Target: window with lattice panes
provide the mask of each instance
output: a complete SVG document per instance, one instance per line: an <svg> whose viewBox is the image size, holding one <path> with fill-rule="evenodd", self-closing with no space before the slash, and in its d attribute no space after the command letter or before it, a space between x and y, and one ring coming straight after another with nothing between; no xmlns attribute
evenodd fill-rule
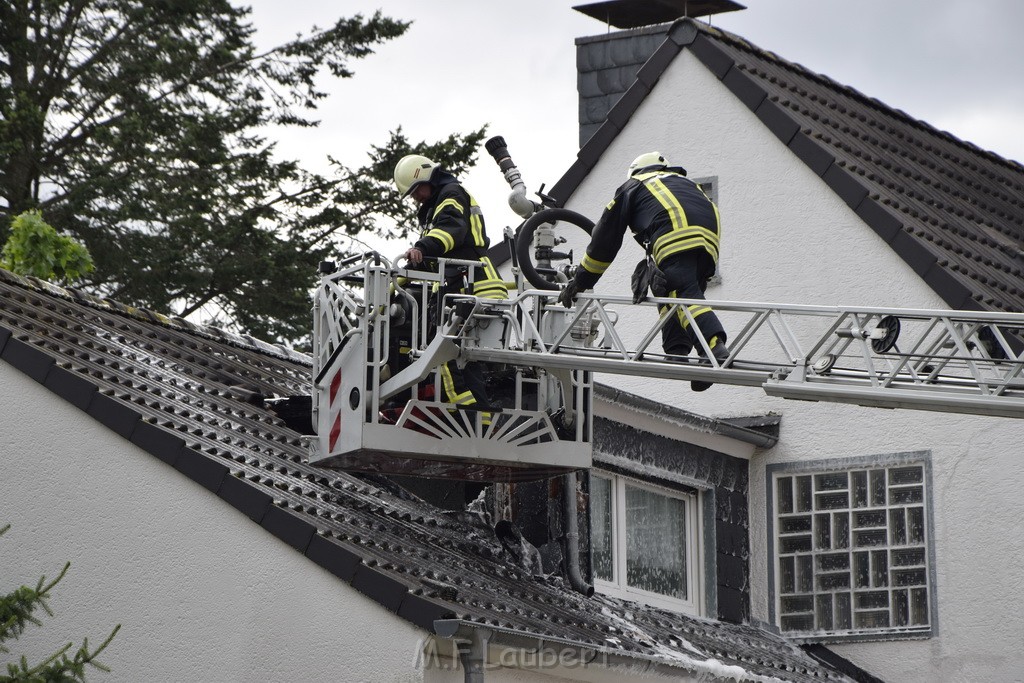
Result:
<svg viewBox="0 0 1024 683"><path fill-rule="evenodd" d="M785 634L827 638L905 635L918 636L930 633L934 624L934 593L929 462L925 453L915 453L803 464L770 465L768 471L774 621Z"/></svg>
<svg viewBox="0 0 1024 683"><path fill-rule="evenodd" d="M596 587L604 593L695 614L700 611L699 513L696 494L670 490L617 475L592 474L590 498L591 512L591 549Z"/></svg>

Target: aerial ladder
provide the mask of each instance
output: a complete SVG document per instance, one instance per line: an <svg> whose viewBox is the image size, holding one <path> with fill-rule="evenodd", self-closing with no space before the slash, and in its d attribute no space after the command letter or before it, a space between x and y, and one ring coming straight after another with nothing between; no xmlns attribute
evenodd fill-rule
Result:
<svg viewBox="0 0 1024 683"><path fill-rule="evenodd" d="M768 395L789 399L1024 418L1024 313L1013 313L708 301L731 331L727 359L716 359L704 338L692 358L666 357L660 350L660 330L667 321L685 315L698 333L685 299L651 297L634 304L632 297L582 293L571 310L557 303L559 281L567 281L570 267L554 268L552 262L572 257L556 251L555 224L565 221L589 232L593 225L585 216L556 206L540 189L540 204L525 198L525 188L501 138L492 138L487 145L513 190L509 203L525 219L515 234L507 230L516 280L506 300L483 299L461 292L441 293L451 269L463 269L469 283L478 262L438 258L436 272L412 270L373 251L323 266L313 308L313 418L316 435L309 440L310 462L355 471L511 482L549 477L591 467L594 375L604 373L759 387ZM483 362L491 379L493 405L458 406L443 401L441 365Z"/></svg>

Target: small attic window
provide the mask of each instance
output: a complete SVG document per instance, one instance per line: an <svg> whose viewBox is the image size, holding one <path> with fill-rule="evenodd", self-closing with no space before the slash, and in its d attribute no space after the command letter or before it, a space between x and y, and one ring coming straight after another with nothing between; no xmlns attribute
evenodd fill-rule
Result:
<svg viewBox="0 0 1024 683"><path fill-rule="evenodd" d="M717 205L719 204L718 191L718 180L717 176L707 176L709 177L691 178L711 200Z"/></svg>
<svg viewBox="0 0 1024 683"><path fill-rule="evenodd" d="M719 206L719 181L717 176L707 176L703 177L691 178L711 200L717 206ZM719 261L716 265L716 271L709 281L708 286L714 286L722 283L721 265L721 253Z"/></svg>

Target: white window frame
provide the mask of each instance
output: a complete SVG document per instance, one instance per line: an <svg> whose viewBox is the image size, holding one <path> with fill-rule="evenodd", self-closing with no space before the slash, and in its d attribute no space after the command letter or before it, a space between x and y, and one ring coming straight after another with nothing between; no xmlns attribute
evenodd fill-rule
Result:
<svg viewBox="0 0 1024 683"><path fill-rule="evenodd" d="M699 493L686 493L616 474L593 472L592 477L611 481L611 503L613 571L612 582L594 576L595 589L606 595L640 602L650 605L697 616L704 616L705 605L703 585L704 581L703 512ZM685 550L687 587L685 600L627 585L626 580L627 541L625 505L627 485L652 492L658 495L683 501L685 505L685 528L687 541Z"/></svg>
<svg viewBox="0 0 1024 683"><path fill-rule="evenodd" d="M709 198L717 206L719 206L719 180L718 176L703 176L705 177L691 178ZM708 280L708 287L716 286L722 283L723 279L721 271L721 252L720 252L714 275Z"/></svg>
<svg viewBox="0 0 1024 683"><path fill-rule="evenodd" d="M936 633L937 616L935 555L930 454L925 451L767 466L769 545L769 578L771 618L785 636L806 641L868 640L927 637ZM783 629L783 597L811 597L816 607L806 615L814 619L814 629ZM809 479L810 509L785 512L779 508L779 480ZM783 586L783 558L811 558L809 564L786 583L798 583L791 592ZM921 539L911 538L900 522L910 510L921 515ZM889 625L859 626L855 623L858 613L867 620L873 611L889 613ZM916 606L927 610L925 622L915 621L912 607L904 602L914 591L927 591ZM922 481L910 483L895 481L892 472L917 467L922 469ZM847 476L846 488L819 488L818 478L837 473ZM922 572L926 584L901 585L896 576L902 572ZM846 516L845 545L835 542L834 516ZM885 606L856 606L858 594L874 597L888 596ZM824 561L848 554L849 564L839 572L835 567L819 567ZM885 533L885 542L857 543L855 535ZM868 483L867 499L854 494L854 474ZM845 625L823 625L821 619L835 619L842 596ZM847 507L826 504L822 499L840 494L849 496ZM811 538L811 547L786 551L783 546L799 541L802 535ZM796 525L783 522L805 517L812 520L810 530L793 530ZM868 574L856 575L858 555L867 557ZM920 553L920 561L909 566L893 558ZM907 503L903 494L920 488L921 500ZM848 575L849 586L818 585ZM882 473L878 491L882 495L875 499L873 473ZM882 526L870 526L871 515L887 517ZM819 527L828 539L824 548L818 537ZM819 612L818 601L823 599L824 617ZM831 528L819 525L819 519L828 520ZM795 618L804 613L789 611ZM863 516L860 522L853 518Z"/></svg>

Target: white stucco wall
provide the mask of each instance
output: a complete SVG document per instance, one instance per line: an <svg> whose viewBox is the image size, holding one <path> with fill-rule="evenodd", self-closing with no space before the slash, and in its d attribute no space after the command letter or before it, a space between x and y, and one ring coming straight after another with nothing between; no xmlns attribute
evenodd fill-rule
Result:
<svg viewBox="0 0 1024 683"><path fill-rule="evenodd" d="M6 593L23 584L34 585L41 574L55 576L67 560L72 566L50 601L55 617L43 616L44 628L31 628L20 640L6 643L14 653L36 661L66 642L99 644L117 622L123 627L101 659L112 668L111 674L89 673L89 680L217 683L235 681L421 681L424 673L415 667L416 654L426 634L378 605L272 536L222 500L85 415L4 362L0 361L0 521L13 526L0 540L0 592Z"/></svg>
<svg viewBox="0 0 1024 683"><path fill-rule="evenodd" d="M788 401L765 396L758 388L716 386L701 394L692 393L686 383L603 375L597 380L701 414L716 416L753 415L772 411L783 414L780 442L773 450L756 454L751 463L751 536L752 603L755 618L768 619L765 464L931 449L932 454L938 601L938 635L930 640L836 645L834 649L884 679L893 681L1020 680L1024 667L1024 565L1021 561L1024 537L1018 521L1024 513L1024 468L1020 467L1024 424L1005 419ZM657 150L687 169L691 178L717 176L723 232L720 268L724 281L707 292L711 299L808 304L946 308L940 298L814 174L792 153L688 51L682 52L566 206L596 219L616 187L624 181L627 164L641 152ZM597 288L602 293L628 294L630 273L643 251L630 239ZM580 257L587 237L574 227L561 231ZM628 311L617 328L632 329Z"/></svg>

